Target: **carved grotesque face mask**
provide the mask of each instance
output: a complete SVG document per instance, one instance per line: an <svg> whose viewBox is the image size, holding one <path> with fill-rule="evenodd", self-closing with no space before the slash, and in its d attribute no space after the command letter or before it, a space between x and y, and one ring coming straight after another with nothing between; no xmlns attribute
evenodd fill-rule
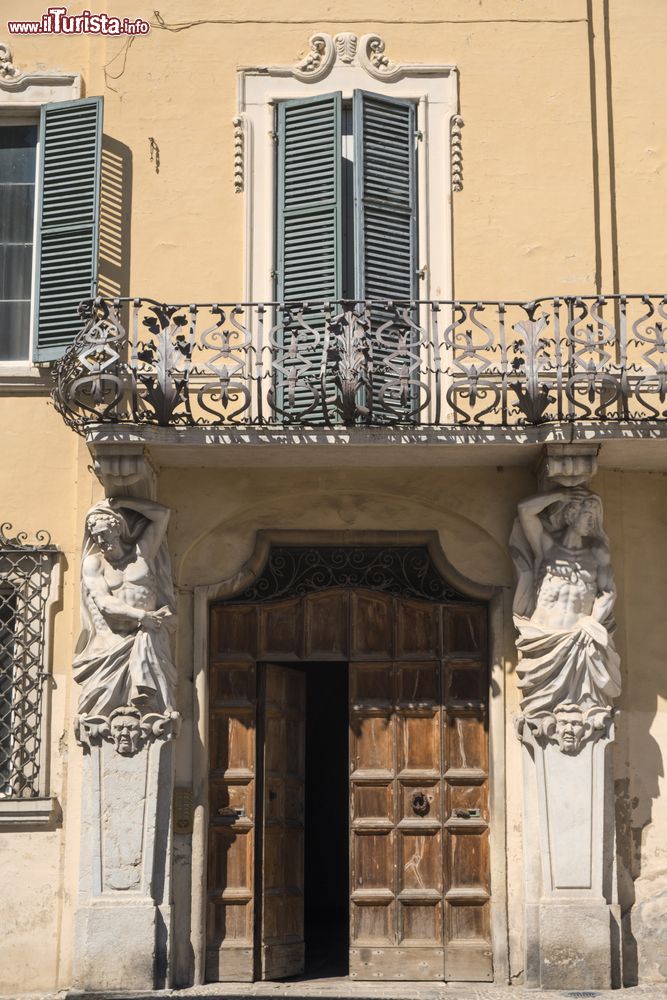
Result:
<svg viewBox="0 0 667 1000"><path fill-rule="evenodd" d="M139 750L141 739L140 719L133 714L118 714L111 720L110 729L116 751L122 756L131 756Z"/></svg>
<svg viewBox="0 0 667 1000"><path fill-rule="evenodd" d="M568 754L575 754L579 751L585 732L585 726L581 710L576 706L562 708L556 711L556 723L555 734L556 740L562 752Z"/></svg>

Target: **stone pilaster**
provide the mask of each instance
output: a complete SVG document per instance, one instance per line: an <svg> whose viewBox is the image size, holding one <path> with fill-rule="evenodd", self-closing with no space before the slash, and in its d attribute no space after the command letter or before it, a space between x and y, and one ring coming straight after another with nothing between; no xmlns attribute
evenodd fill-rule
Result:
<svg viewBox="0 0 667 1000"><path fill-rule="evenodd" d="M79 899L75 925L74 986L82 990L145 990L168 984L171 915L170 890L172 755L172 743L157 740L134 756L120 756L112 743L104 741L92 746L85 757L80 860Z"/></svg>
<svg viewBox="0 0 667 1000"><path fill-rule="evenodd" d="M517 575L514 611L519 657L517 672L522 699L516 730L523 744L524 806L526 984L545 989L607 989L618 984L620 918L615 894L615 843L612 758L615 713L613 702L620 692L620 675L613 641L615 588L599 498L587 488L596 468L596 449L559 445L545 453L539 469L541 492L521 503L510 543Z"/></svg>
<svg viewBox="0 0 667 1000"><path fill-rule="evenodd" d="M80 692L75 734L83 755L79 896L75 922L73 977L75 988L86 991L147 990L170 985L173 742L181 720L175 704L176 673L168 638L175 625L175 605L166 535L170 511L153 500L155 479L141 447L109 447L95 450L94 467L109 499L95 505L86 515L81 570L81 637L72 670Z"/></svg>

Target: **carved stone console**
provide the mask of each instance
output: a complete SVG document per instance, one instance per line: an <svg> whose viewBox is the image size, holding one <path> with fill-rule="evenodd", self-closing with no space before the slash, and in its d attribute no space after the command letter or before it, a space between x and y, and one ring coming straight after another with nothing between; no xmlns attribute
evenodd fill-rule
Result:
<svg viewBox="0 0 667 1000"><path fill-rule="evenodd" d="M615 896L613 775L610 750L614 735L614 700L620 693L619 659L613 644L615 588L601 501L586 485L595 471L595 453L562 446L546 455L541 467L542 491L520 503L510 542L517 580L513 611L519 656L517 671L522 707L515 726L524 748L524 822L526 933L526 985L554 989L609 988L616 984L618 912Z"/></svg>
<svg viewBox="0 0 667 1000"><path fill-rule="evenodd" d="M172 659L169 634L175 623L175 606L166 533L170 510L152 500L125 495L113 497L94 506L86 515L81 567L81 634L72 669L80 691L74 734L84 753L79 898L75 929L74 980L77 989L96 991L117 989L144 990L168 984L170 914L171 804L173 783L172 741L178 732L180 717L176 709L176 671ZM98 473L110 483L140 492L146 487L142 454L105 456Z"/></svg>

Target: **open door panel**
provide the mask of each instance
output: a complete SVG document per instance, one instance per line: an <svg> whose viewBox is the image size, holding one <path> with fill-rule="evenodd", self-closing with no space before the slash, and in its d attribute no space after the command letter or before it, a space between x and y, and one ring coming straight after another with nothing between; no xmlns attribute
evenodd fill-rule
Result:
<svg viewBox="0 0 667 1000"><path fill-rule="evenodd" d="M281 979L303 973L305 957L304 928L304 802L305 768L305 673L294 668L268 663L263 668L263 698L262 702L264 741L263 771L262 892L260 939L260 973L263 980Z"/></svg>

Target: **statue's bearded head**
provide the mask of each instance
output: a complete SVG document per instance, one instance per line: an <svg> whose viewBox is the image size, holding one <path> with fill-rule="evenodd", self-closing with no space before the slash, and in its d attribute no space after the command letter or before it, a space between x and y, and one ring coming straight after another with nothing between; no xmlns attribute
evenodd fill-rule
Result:
<svg viewBox="0 0 667 1000"><path fill-rule="evenodd" d="M89 514L86 520L86 525L89 533L103 554L112 558L120 558L124 553L122 542L123 526L122 518L113 511L96 510Z"/></svg>
<svg viewBox="0 0 667 1000"><path fill-rule="evenodd" d="M121 707L113 712L110 717L110 732L116 751L123 756L131 756L139 751L142 737L141 716L139 711L130 707Z"/></svg>
<svg viewBox="0 0 667 1000"><path fill-rule="evenodd" d="M556 721L555 730L556 741L563 753L574 755L579 751L586 731L586 726L581 708L577 705L572 703L566 703L557 707L554 713Z"/></svg>

